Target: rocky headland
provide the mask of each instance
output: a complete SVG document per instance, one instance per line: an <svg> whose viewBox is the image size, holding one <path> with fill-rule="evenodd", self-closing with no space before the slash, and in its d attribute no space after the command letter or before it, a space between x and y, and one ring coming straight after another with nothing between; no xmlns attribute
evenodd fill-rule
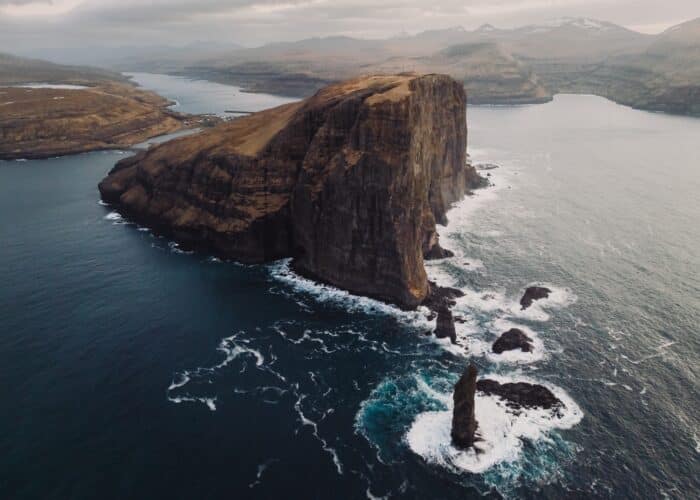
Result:
<svg viewBox="0 0 700 500"><path fill-rule="evenodd" d="M484 181L466 161L466 97L463 86L445 75L402 75L365 77L326 87L310 98L225 123L194 136L174 140L120 162L99 185L102 198L125 215L177 240L183 246L254 264L292 256L296 272L352 292L413 309L437 291L429 284L423 263L424 255L434 255L439 242L435 224L445 224L448 207Z"/></svg>

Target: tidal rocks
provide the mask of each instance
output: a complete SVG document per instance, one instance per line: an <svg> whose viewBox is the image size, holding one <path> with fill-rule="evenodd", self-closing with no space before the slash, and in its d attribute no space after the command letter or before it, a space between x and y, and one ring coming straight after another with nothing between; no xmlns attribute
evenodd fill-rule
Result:
<svg viewBox="0 0 700 500"><path fill-rule="evenodd" d="M478 384L476 380L478 371L474 364L470 364L461 377L455 386L453 397L454 406L453 411L451 434L453 444L458 448L463 449L467 449L473 446L475 442L475 434L478 424L475 418L475 393Z"/></svg>
<svg viewBox="0 0 700 500"><path fill-rule="evenodd" d="M531 352L533 348L531 339L521 330L516 328L513 328L502 334L492 346L492 351L497 354L501 354L506 351L516 350L519 349L523 352Z"/></svg>
<svg viewBox="0 0 700 500"><path fill-rule="evenodd" d="M424 302L430 290L422 259L437 243L436 223L445 223L448 207L482 181L474 168L464 163L467 136L464 87L445 75L405 75L366 77L330 86L308 99L244 117L193 136L169 142L120 163L99 186L102 198L127 216L172 237L182 245L247 262L262 262L293 256L295 271L349 291L412 308Z"/></svg>
<svg viewBox="0 0 700 500"><path fill-rule="evenodd" d="M437 311L446 304L449 307L456 305L455 299L462 297L466 294L460 290L455 288L446 287L442 287L431 281L429 282L430 292L422 304L433 311Z"/></svg>
<svg viewBox="0 0 700 500"><path fill-rule="evenodd" d="M429 250L424 255L424 260L439 260L453 257L454 253L451 251L443 248L437 243Z"/></svg>
<svg viewBox="0 0 700 500"><path fill-rule="evenodd" d="M438 310L437 320L435 334L437 338L449 338L453 344L456 344L457 339L455 325L452 313L448 306L444 303Z"/></svg>
<svg viewBox="0 0 700 500"><path fill-rule="evenodd" d="M525 293L520 301L521 309L524 310L531 306L534 301L546 298L553 292L551 290L545 287L534 286L526 289Z"/></svg>
<svg viewBox="0 0 700 500"><path fill-rule="evenodd" d="M561 407L563 404L551 391L544 386L522 382L501 384L496 381L488 379L481 379L476 384L476 389L481 392L487 395L495 395L507 401L507 405L513 408L540 408L549 409Z"/></svg>

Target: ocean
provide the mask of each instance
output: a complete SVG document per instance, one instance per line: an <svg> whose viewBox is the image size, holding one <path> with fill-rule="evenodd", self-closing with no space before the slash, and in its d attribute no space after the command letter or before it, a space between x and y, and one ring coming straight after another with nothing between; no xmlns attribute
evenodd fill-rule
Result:
<svg viewBox="0 0 700 500"><path fill-rule="evenodd" d="M252 267L180 250L177 245L125 220L99 201L97 184L126 151L97 152L45 160L0 163L0 498L471 498L697 498L700 487L700 196L700 120L636 111L595 96L558 95L550 104L515 107L469 107L469 153L474 163L498 165L484 172L493 184L454 206L441 233L442 242L456 257L427 265L430 278L465 291L454 311L463 317L456 346L424 335L435 326L420 312L407 312L300 278L290 271L288 260ZM534 381L548 386L566 405L558 415L534 409L515 414L494 398L477 395L477 414L483 439L481 454L457 452L448 444L452 386L470 361L489 379ZM276 96L244 93L234 87L170 76L134 74L134 79L176 101L179 111L225 114L225 110L254 111L289 101ZM534 338L534 352L496 356L489 348L499 334L516 325ZM523 312L518 303L525 287L543 283L555 293Z"/></svg>

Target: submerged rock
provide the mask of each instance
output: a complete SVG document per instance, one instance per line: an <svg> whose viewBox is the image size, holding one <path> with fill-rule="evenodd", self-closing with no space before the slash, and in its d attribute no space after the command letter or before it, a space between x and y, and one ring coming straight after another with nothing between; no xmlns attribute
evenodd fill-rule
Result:
<svg viewBox="0 0 700 500"><path fill-rule="evenodd" d="M435 332L436 338L449 338L453 344L456 344L457 339L455 325L452 313L447 305L443 305L438 311L437 323Z"/></svg>
<svg viewBox="0 0 700 500"><path fill-rule="evenodd" d="M548 409L562 407L563 403L548 389L544 386L522 382L501 384L493 380L487 379L482 379L477 382L476 387L477 390L487 395L495 395L507 401L508 406L515 408L541 408Z"/></svg>
<svg viewBox="0 0 700 500"><path fill-rule="evenodd" d="M551 290L545 287L534 286L526 289L525 293L521 299L520 303L522 310L524 310L531 306L534 301L544 299L548 297L552 292Z"/></svg>
<svg viewBox="0 0 700 500"><path fill-rule="evenodd" d="M167 142L135 157L124 160L98 185L103 199L129 217L177 240L183 246L246 262L263 262L288 257L294 258L294 270L306 276L350 291L410 308L419 306L431 292L423 262L437 240L436 223L445 224L448 207L484 181L471 165L465 164L467 131L465 114L466 98L463 86L447 76L404 74L392 76L373 76L331 85L308 99L243 117L192 136Z"/></svg>
<svg viewBox="0 0 700 500"><path fill-rule="evenodd" d="M452 422L451 435L454 446L461 449L466 449L472 447L475 442L475 434L478 424L475 418L475 394L477 386L477 380L478 370L474 364L470 364L461 377L455 386L453 397L454 404Z"/></svg>
<svg viewBox="0 0 700 500"><path fill-rule="evenodd" d="M533 348L531 339L521 330L516 328L512 328L499 337L492 347L492 351L497 354L501 354L506 351L516 350L519 349L523 352L531 352Z"/></svg>

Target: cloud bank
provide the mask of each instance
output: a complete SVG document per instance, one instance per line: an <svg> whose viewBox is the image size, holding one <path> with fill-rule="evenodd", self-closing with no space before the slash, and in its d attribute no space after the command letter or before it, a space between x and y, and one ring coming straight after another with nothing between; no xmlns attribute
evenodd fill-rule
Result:
<svg viewBox="0 0 700 500"><path fill-rule="evenodd" d="M13 47L31 48L54 47L154 45L183 45L197 41L241 44L253 46L271 42L298 39L313 36L343 35L371 38L384 38L403 32L416 32L459 25L472 29L484 23L505 27L535 23L562 16L579 16L603 19L634 28L659 29L700 15L700 3L696 0L568 0L369 0L150 0L0 0L0 44L9 50Z"/></svg>

